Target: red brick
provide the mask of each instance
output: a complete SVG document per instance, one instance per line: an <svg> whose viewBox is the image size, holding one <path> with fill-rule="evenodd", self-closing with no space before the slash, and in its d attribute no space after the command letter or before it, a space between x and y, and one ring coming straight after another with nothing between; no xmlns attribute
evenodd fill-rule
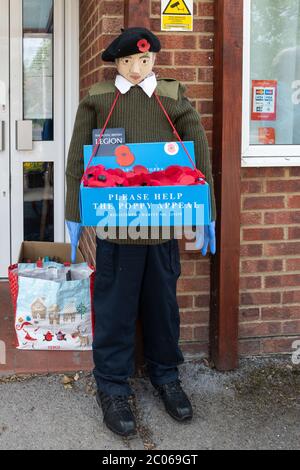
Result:
<svg viewBox="0 0 300 470"><path fill-rule="evenodd" d="M270 256L281 256L296 255L300 254L300 243L294 243L290 242L292 243L283 243L265 244L264 247L264 251L265 255Z"/></svg>
<svg viewBox="0 0 300 470"><path fill-rule="evenodd" d="M242 356L248 356L259 355L260 353L260 341L258 340L240 340L239 343L239 354Z"/></svg>
<svg viewBox="0 0 300 470"><path fill-rule="evenodd" d="M291 240L300 240L300 227L289 227L288 230L288 239Z"/></svg>
<svg viewBox="0 0 300 470"><path fill-rule="evenodd" d="M157 35L161 41L162 49L173 49L177 50L182 49L186 49L190 50L192 49L196 49L197 45L197 38L195 35L173 34L167 34L161 35Z"/></svg>
<svg viewBox="0 0 300 470"><path fill-rule="evenodd" d="M213 17L214 15L214 2L208 2L200 1L195 3L199 4L198 5L198 16L206 17L208 16Z"/></svg>
<svg viewBox="0 0 300 470"><path fill-rule="evenodd" d="M212 52L214 49L214 39L213 37L201 36L199 38L199 49L211 50Z"/></svg>
<svg viewBox="0 0 300 470"><path fill-rule="evenodd" d="M287 207L291 209L295 209L293 208L299 209L300 207L300 195L295 195L297 196L289 196L288 198Z"/></svg>
<svg viewBox="0 0 300 470"><path fill-rule="evenodd" d="M242 171L242 178L260 178L260 179L268 177L269 178L279 178L284 177L285 173L285 168L275 167L257 168L253 167L255 168L243 168Z"/></svg>
<svg viewBox="0 0 300 470"><path fill-rule="evenodd" d="M124 20L122 16L120 17L109 18L107 17L103 17L102 22L103 31L104 33L119 34L122 27L124 27Z"/></svg>
<svg viewBox="0 0 300 470"><path fill-rule="evenodd" d="M194 305L194 307L199 308L204 308L209 307L210 301L210 295L208 294L202 294L204 295L199 295L195 296Z"/></svg>
<svg viewBox="0 0 300 470"><path fill-rule="evenodd" d="M105 80L111 80L115 78L116 74L116 68L114 67L105 67L102 72L104 81Z"/></svg>
<svg viewBox="0 0 300 470"><path fill-rule="evenodd" d="M194 24L193 26L194 32L202 32L213 33L214 31L214 20L212 19L194 19Z"/></svg>
<svg viewBox="0 0 300 470"><path fill-rule="evenodd" d="M300 183L299 179L297 180L296 180L289 179L285 180L267 181L266 191L269 193L284 193L299 192L300 190Z"/></svg>
<svg viewBox="0 0 300 470"><path fill-rule="evenodd" d="M198 81L201 82L213 82L214 74L213 69L211 66L210 68L206 67L200 67L198 70ZM210 112L212 111L211 109Z"/></svg>
<svg viewBox="0 0 300 470"><path fill-rule="evenodd" d="M272 336L270 335L278 336L281 332L281 322L253 322L251 323L244 323L240 324L239 329L239 337L242 338L254 337L267 336Z"/></svg>
<svg viewBox="0 0 300 470"><path fill-rule="evenodd" d="M295 258L297 259L287 259L286 262L286 270L289 271L300 271L300 258Z"/></svg>
<svg viewBox="0 0 300 470"><path fill-rule="evenodd" d="M193 327L189 326L181 326L180 329L180 340L183 341L189 341L193 340Z"/></svg>
<svg viewBox="0 0 300 470"><path fill-rule="evenodd" d="M186 95L190 98L203 99L212 99L213 95L213 89L212 85L202 84L200 84L195 85L187 85Z"/></svg>
<svg viewBox="0 0 300 470"><path fill-rule="evenodd" d="M294 177L299 177L300 175L300 167L296 167L292 168L289 168L289 175L291 178Z"/></svg>
<svg viewBox="0 0 300 470"><path fill-rule="evenodd" d="M155 71L160 78L171 78L176 79L180 81L187 82L192 82L196 80L196 68L194 67L181 67L179 63L177 68L169 68L165 69L160 67L155 67Z"/></svg>
<svg viewBox="0 0 300 470"><path fill-rule="evenodd" d="M274 307L263 307L261 312L261 316L262 320L281 320L296 319L300 319L300 307L299 305L291 307L289 306Z"/></svg>
<svg viewBox="0 0 300 470"><path fill-rule="evenodd" d="M156 16L160 15L161 13L161 3L160 1L156 1L152 0L151 3L151 15Z"/></svg>
<svg viewBox="0 0 300 470"><path fill-rule="evenodd" d="M268 209L280 209L284 208L284 197L280 196L271 196L273 197L267 196L256 197L252 196L254 197L247 197L244 199L243 208L245 210Z"/></svg>
<svg viewBox="0 0 300 470"><path fill-rule="evenodd" d="M115 16L123 15L124 2L122 1L118 1L115 0L111 1L104 1L103 3L103 7L105 14L110 16L117 15Z"/></svg>
<svg viewBox="0 0 300 470"><path fill-rule="evenodd" d="M209 279L205 278L199 278L193 277L191 278L180 278L178 284L178 292L193 292L206 291L208 290L210 286Z"/></svg>
<svg viewBox="0 0 300 470"><path fill-rule="evenodd" d="M206 132L207 131L212 131L213 127L213 120L212 116L202 117L201 120L203 126Z"/></svg>
<svg viewBox="0 0 300 470"><path fill-rule="evenodd" d="M191 51L177 52L175 50L175 64L188 64L192 66L209 66L213 65L213 53L212 51L208 52L201 51L189 52Z"/></svg>
<svg viewBox="0 0 300 470"><path fill-rule="evenodd" d="M280 292L274 292L258 291L256 292L246 293L242 293L240 302L242 306L251 305L261 305L276 304L280 303L281 299L281 295Z"/></svg>
<svg viewBox="0 0 300 470"><path fill-rule="evenodd" d="M249 322L251 319L251 321L258 320L260 316L260 312L259 308L240 308L239 315L240 322Z"/></svg>
<svg viewBox="0 0 300 470"><path fill-rule="evenodd" d="M246 228L248 229L243 229L243 240L247 241L272 240L283 240L284 236L284 232L283 228Z"/></svg>
<svg viewBox="0 0 300 470"><path fill-rule="evenodd" d="M173 52L165 51L161 51L157 56L156 60L156 64L159 65L172 65L174 61L173 60L173 56L174 56Z"/></svg>
<svg viewBox="0 0 300 470"><path fill-rule="evenodd" d="M192 325L207 324L209 321L209 312L207 311L195 310L190 310L188 311L184 311L180 313L181 323L183 325Z"/></svg>
<svg viewBox="0 0 300 470"><path fill-rule="evenodd" d="M192 308L193 306L193 296L191 295L178 295L177 298L178 304L180 308Z"/></svg>
<svg viewBox="0 0 300 470"><path fill-rule="evenodd" d="M262 342L262 352L265 353L289 353L293 351L292 346L292 345L295 340L295 338L275 338L273 339L263 339Z"/></svg>
<svg viewBox="0 0 300 470"><path fill-rule="evenodd" d="M192 338L196 341L208 341L209 331L208 327L206 326L196 326L198 327L194 327L194 338Z"/></svg>
<svg viewBox="0 0 300 470"><path fill-rule="evenodd" d="M211 100L206 100L197 103L197 110L201 115L204 114L211 114L213 111L213 101Z"/></svg>
<svg viewBox="0 0 300 470"><path fill-rule="evenodd" d="M247 193L261 193L263 190L262 183L261 181L251 180L245 180L241 182L241 192L242 194Z"/></svg>
<svg viewBox="0 0 300 470"><path fill-rule="evenodd" d="M272 260L262 259L260 260L252 260L242 261L241 266L241 271L244 273L254 273L261 272L259 273L265 272L282 271L283 269L283 261L281 260Z"/></svg>
<svg viewBox="0 0 300 470"><path fill-rule="evenodd" d="M262 278L259 276L245 276L240 278L240 289L243 290L256 289L260 289L262 286Z"/></svg>
<svg viewBox="0 0 300 470"><path fill-rule="evenodd" d="M191 342L189 343L182 343L180 344L180 348L184 354L188 354L197 356L202 355L207 357L208 353L208 342Z"/></svg>
<svg viewBox="0 0 300 470"><path fill-rule="evenodd" d="M287 275L267 276L265 278L265 287L269 288L270 287L288 287L299 286L300 284L300 274L293 274L291 275Z"/></svg>
<svg viewBox="0 0 300 470"><path fill-rule="evenodd" d="M296 224L300 223L300 211L293 211L277 212L273 211L275 212L266 212L264 215L264 223L267 224L274 224L279 225Z"/></svg>
<svg viewBox="0 0 300 470"><path fill-rule="evenodd" d="M250 244L248 245L242 244L240 253L241 257L254 257L261 256L262 254L263 248L262 244Z"/></svg>
<svg viewBox="0 0 300 470"><path fill-rule="evenodd" d="M300 290L293 290L289 291L284 291L282 294L282 303L285 304L295 304L300 303Z"/></svg>
<svg viewBox="0 0 300 470"><path fill-rule="evenodd" d="M300 338L300 320L298 321L285 321L283 324L283 334L290 335L299 335L299 340Z"/></svg>
<svg viewBox="0 0 300 470"><path fill-rule="evenodd" d="M208 260L199 260L201 261L196 261L196 275L209 275L210 273L210 264L206 261Z"/></svg>
<svg viewBox="0 0 300 470"><path fill-rule="evenodd" d="M184 276L193 276L195 273L195 262L193 261L181 261L181 275Z"/></svg>

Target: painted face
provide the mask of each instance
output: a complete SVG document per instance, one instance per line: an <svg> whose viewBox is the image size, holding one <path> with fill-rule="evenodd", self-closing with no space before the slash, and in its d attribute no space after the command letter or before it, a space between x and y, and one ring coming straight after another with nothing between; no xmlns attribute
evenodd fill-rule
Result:
<svg viewBox="0 0 300 470"><path fill-rule="evenodd" d="M133 84L137 84L144 80L151 72L153 68L155 62L155 58L156 54L152 52L146 52L142 53L139 53L124 57L116 59L116 64L118 73L124 77Z"/></svg>

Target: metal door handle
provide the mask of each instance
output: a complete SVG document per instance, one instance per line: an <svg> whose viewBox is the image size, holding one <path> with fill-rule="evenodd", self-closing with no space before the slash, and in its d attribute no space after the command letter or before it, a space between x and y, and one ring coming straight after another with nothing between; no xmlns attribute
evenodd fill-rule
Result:
<svg viewBox="0 0 300 470"><path fill-rule="evenodd" d="M4 121L0 121L0 151L4 151L5 149L4 137L5 135L5 123Z"/></svg>
<svg viewBox="0 0 300 470"><path fill-rule="evenodd" d="M33 148L33 140L32 121L30 120L18 120L20 121L16 121L16 149L20 151L20 150L24 151L25 150L32 150Z"/></svg>

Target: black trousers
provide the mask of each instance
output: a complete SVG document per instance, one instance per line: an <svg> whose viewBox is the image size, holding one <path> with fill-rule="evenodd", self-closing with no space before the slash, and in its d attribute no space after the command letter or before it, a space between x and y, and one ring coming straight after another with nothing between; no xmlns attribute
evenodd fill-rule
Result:
<svg viewBox="0 0 300 470"><path fill-rule="evenodd" d="M178 344L180 332L180 319L176 293L176 284L181 271L178 243L175 239L157 245L122 245L97 238L96 265L96 273L94 295L95 321L95 331L93 344L94 374L98 388L108 394L129 396L132 392L127 379L134 374L134 358L136 322L137 316L141 314L145 359L152 384L163 384L178 379L178 370L177 365L185 361Z"/></svg>

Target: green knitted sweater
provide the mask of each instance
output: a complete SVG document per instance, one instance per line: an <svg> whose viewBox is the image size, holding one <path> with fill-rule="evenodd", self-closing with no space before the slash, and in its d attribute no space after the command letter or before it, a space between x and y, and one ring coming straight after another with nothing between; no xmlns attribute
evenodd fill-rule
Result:
<svg viewBox="0 0 300 470"><path fill-rule="evenodd" d="M66 220L80 222L78 202L80 182L83 174L83 146L92 144L92 130L103 127L115 97L116 89L112 80L104 83L98 83L91 88L88 94L79 104L68 154L66 173L67 189L65 216ZM150 99L139 86L133 86L125 95L121 94L108 124L109 128L125 128L126 143L174 141L174 133L153 94ZM211 188L212 221L216 219L216 212L208 142L199 115L184 94L186 88L179 82L172 79L158 79L158 85L156 91L183 141L194 141L196 165L204 174ZM120 243L143 244L161 243L165 241L160 232L156 241L148 237L135 240L118 239L119 235L117 229L117 237L110 241ZM170 239L174 236L172 229Z"/></svg>

